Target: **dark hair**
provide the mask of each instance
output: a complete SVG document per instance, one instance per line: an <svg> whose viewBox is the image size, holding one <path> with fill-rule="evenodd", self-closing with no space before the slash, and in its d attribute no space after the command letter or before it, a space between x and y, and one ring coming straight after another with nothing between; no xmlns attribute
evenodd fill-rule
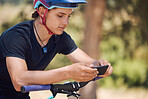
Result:
<svg viewBox="0 0 148 99"><path fill-rule="evenodd" d="M36 19L36 17L37 19L39 15L37 11L34 11L33 15L32 13L32 18ZM38 7L39 10L39 7L43 6L44 7L41 3Z"/></svg>
<svg viewBox="0 0 148 99"><path fill-rule="evenodd" d="M32 13L32 18L36 19L36 17L37 19L39 15L37 11L34 11L33 15Z"/></svg>
<svg viewBox="0 0 148 99"><path fill-rule="evenodd" d="M37 11L34 11L32 14L32 18L34 18L34 19L38 18L39 15ZM45 8L41 3L37 9L39 9L40 6L41 8L41 6ZM57 8L52 8L55 9ZM50 11L49 9L48 11Z"/></svg>

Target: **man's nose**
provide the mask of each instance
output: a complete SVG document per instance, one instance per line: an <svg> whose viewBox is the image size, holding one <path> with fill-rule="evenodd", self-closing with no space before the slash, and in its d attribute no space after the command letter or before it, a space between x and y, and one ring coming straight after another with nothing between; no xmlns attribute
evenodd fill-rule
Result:
<svg viewBox="0 0 148 99"><path fill-rule="evenodd" d="M67 18L63 20L63 24L67 26L69 23L69 18Z"/></svg>

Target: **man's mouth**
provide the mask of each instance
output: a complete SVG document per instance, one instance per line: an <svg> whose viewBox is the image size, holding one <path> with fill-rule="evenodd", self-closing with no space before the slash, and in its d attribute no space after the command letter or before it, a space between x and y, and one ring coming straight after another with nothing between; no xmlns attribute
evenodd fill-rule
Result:
<svg viewBox="0 0 148 99"><path fill-rule="evenodd" d="M64 30L66 28L64 27L57 27L60 29Z"/></svg>

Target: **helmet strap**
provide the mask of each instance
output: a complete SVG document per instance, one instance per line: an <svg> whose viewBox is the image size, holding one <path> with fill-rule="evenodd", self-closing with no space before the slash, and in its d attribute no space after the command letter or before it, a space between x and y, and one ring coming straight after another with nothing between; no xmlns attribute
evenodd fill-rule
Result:
<svg viewBox="0 0 148 99"><path fill-rule="evenodd" d="M39 10L37 8L36 10L41 18L42 20L42 24L40 21L39 24L44 25L48 32L48 34L53 35L56 33L52 33L48 27L47 28L46 21L46 17L45 17L48 11L48 9L46 9L46 10L43 17L39 14Z"/></svg>

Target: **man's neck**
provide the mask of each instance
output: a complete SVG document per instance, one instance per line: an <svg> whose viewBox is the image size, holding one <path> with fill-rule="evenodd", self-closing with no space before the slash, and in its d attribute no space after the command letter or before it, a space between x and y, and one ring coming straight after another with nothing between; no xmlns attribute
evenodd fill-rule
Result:
<svg viewBox="0 0 148 99"><path fill-rule="evenodd" d="M42 42L43 42L44 45L46 45L48 43L48 41L51 38L52 35L49 35L48 32L44 25L40 24L40 19L39 18L34 21L34 32L35 32L36 37L41 46L42 46ZM37 36L38 33L39 37ZM39 40L40 37L41 41ZM36 31L35 31L35 28L36 28ZM41 41L43 41L41 42ZM36 33L37 32L37 33Z"/></svg>

